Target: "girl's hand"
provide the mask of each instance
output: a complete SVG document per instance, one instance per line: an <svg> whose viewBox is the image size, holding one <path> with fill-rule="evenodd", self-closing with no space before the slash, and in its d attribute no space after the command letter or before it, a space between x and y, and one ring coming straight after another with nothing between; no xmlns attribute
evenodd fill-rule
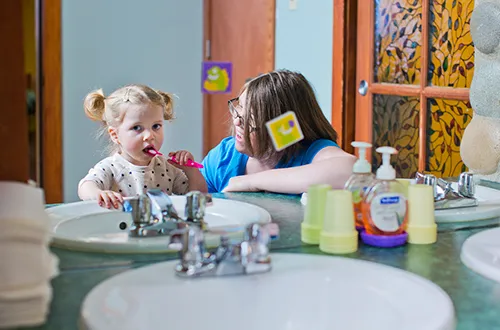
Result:
<svg viewBox="0 0 500 330"><path fill-rule="evenodd" d="M100 206L109 209L113 207L113 208L118 209L121 204L122 206L123 202L123 196L119 193L113 191L107 190L103 191L100 191L97 196L97 200Z"/></svg>
<svg viewBox="0 0 500 330"><path fill-rule="evenodd" d="M189 151L183 150L179 150L181 151L171 152L168 154L169 158L171 157L175 157L177 162L177 163L174 162L169 159L168 162L176 167L181 168L185 166L188 160L190 160L194 161L194 157Z"/></svg>

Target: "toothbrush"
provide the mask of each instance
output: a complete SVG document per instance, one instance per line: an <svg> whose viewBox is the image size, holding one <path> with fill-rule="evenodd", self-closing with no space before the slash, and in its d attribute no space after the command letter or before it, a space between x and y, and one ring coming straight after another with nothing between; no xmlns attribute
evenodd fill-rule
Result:
<svg viewBox="0 0 500 330"><path fill-rule="evenodd" d="M157 156L162 156L163 154L155 149L154 148L150 148L147 150L147 154L148 153L154 156L159 155Z"/></svg>
<svg viewBox="0 0 500 330"><path fill-rule="evenodd" d="M193 161L189 159L188 160L184 166L192 167L197 168L203 168L203 165L199 163ZM155 149L154 148L150 148L146 151L150 154L154 156L159 155L157 156L162 156L163 154ZM179 164L175 157L176 156L171 156L170 159L172 161L175 163Z"/></svg>
<svg viewBox="0 0 500 330"><path fill-rule="evenodd" d="M190 159L189 158L184 166L198 168L203 168L203 165L199 163L195 162ZM170 159L173 162L177 164L179 164L180 163L176 160L175 156L171 156Z"/></svg>

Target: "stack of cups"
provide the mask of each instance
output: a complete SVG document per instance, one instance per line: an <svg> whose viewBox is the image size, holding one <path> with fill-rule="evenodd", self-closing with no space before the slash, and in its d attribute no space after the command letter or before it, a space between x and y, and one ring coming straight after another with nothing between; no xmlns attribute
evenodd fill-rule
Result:
<svg viewBox="0 0 500 330"><path fill-rule="evenodd" d="M44 209L44 199L43 190L15 182L0 182L0 227L0 258L1 262L0 273L0 328L5 328L25 326L35 326L45 323L52 297L52 289L49 281L58 274L58 259L51 254L48 248L50 237L48 217Z"/></svg>
<svg viewBox="0 0 500 330"><path fill-rule="evenodd" d="M432 186L423 184L416 184L408 186L408 225L407 229L408 237L408 243L413 244L431 244L437 242L437 226L435 222L434 203L434 192Z"/></svg>
<svg viewBox="0 0 500 330"><path fill-rule="evenodd" d="M318 184L316 185L311 185L308 190L307 197L307 202L305 210L304 220L301 225L301 239L304 243L311 244L319 244L321 230L322 230L325 211L325 207L326 195L329 190L331 190L331 186L326 184Z"/></svg>
<svg viewBox="0 0 500 330"><path fill-rule="evenodd" d="M327 253L342 254L355 252L358 248L358 233L355 228L352 194L349 190L333 190L327 192L326 199L326 206L323 227L320 237L320 250Z"/></svg>

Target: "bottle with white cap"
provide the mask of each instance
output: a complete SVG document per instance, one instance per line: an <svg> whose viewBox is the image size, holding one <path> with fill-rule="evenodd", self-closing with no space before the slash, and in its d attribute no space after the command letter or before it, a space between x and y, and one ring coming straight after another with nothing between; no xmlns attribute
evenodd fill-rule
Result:
<svg viewBox="0 0 500 330"><path fill-rule="evenodd" d="M373 147L370 143L354 141L350 144L354 147L358 149L358 159L353 166L352 174L345 184L344 189L350 191L352 195L354 214L355 225L357 230L361 230L363 227L362 211L361 207L365 191L372 183L375 177L372 172L372 167L370 162L366 158L366 149Z"/></svg>
<svg viewBox="0 0 500 330"><path fill-rule="evenodd" d="M382 164L378 169L376 173L376 178L366 192L364 198L362 206L365 231L361 236L363 240L367 243L364 238L368 238L369 244L384 247L397 246L406 243L407 237L406 229L407 223L407 201L405 197L405 187L396 180L396 172L390 163L390 158L391 154L396 154L397 150L391 147L381 147L376 149L377 152L382 154Z"/></svg>

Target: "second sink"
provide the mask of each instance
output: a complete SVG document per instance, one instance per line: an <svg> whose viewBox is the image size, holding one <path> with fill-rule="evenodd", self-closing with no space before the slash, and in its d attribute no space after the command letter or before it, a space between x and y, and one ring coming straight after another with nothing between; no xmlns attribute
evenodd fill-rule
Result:
<svg viewBox="0 0 500 330"><path fill-rule="evenodd" d="M52 245L68 249L93 252L122 253L157 253L171 251L168 247L169 237L157 237L137 238L129 237L128 230L120 229L120 224L131 225L131 214L120 211L103 209L94 201L86 201L60 205L46 210L51 221L52 237ZM210 229L232 230L240 232L250 223L269 223L271 219L270 214L262 208L242 202L215 198L212 205L206 208L205 221ZM170 196L175 208L180 214L184 213L186 196ZM217 246L220 240L220 235L207 234L205 239L208 247ZM239 232L233 235L242 235Z"/></svg>

